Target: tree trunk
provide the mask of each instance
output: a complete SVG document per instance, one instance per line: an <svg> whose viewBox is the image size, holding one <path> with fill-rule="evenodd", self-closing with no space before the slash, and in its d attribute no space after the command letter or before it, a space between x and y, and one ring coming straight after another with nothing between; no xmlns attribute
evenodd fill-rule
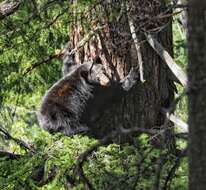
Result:
<svg viewBox="0 0 206 190"><path fill-rule="evenodd" d="M138 65L138 58L131 32L129 24L129 18L133 19L137 37L140 42L140 49L143 61L144 83L140 82L125 96L121 98L120 102L112 104L111 101L98 120L95 121L95 125L92 130L96 137L100 138L114 130L118 130L122 127L127 129L136 127L143 128L159 128L165 123L165 116L161 114L161 109L169 106L174 97L174 85L168 76L169 71L166 65L145 40L143 32L149 32L154 33L159 42L164 46L171 55L173 55L172 44L171 18L160 18L162 12L165 11L165 6L162 0L132 0L128 1L122 0L117 1L113 0L108 0L101 3L90 11L90 15L85 16L89 22L89 26L93 29L99 26L103 26L103 30L100 31L96 37L92 37L88 43L80 50L75 54L76 62L79 63L89 59L95 59L98 57L107 69L107 73L112 80L116 81L120 80L128 74L130 68ZM73 34L72 38L73 46L76 47L78 42L83 38L83 33L87 30L86 27L78 23L73 29ZM121 135L120 141L123 142L130 140L128 136ZM152 20L151 18L157 18Z"/></svg>
<svg viewBox="0 0 206 190"><path fill-rule="evenodd" d="M206 75L206 56L205 52L206 46L206 37L205 33L206 23L206 2L199 0L190 0L189 7L188 17L189 37L188 44L189 42L189 63L188 67L189 83L189 124L190 128L189 133L189 190L205 190L206 186L206 103L205 99L206 95L206 87L205 83Z"/></svg>

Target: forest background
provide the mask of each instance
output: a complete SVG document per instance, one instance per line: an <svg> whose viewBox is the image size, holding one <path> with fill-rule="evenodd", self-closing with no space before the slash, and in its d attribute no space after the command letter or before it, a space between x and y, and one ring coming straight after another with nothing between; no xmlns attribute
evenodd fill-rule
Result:
<svg viewBox="0 0 206 190"><path fill-rule="evenodd" d="M36 116L42 97L52 84L61 78L62 61L60 53L71 36L72 25L75 19L74 10L78 12L78 18L82 17L95 7L100 1L80 0L74 4L69 1L54 0L26 1L1 1L0 6L0 119L0 189L6 190L15 189L40 189L44 190L75 189L136 189L140 190L153 189L173 189L184 190L188 188L188 161L185 153L187 145L187 134L183 133L179 128L175 128L176 137L176 148L180 152L175 154L166 147L160 148L150 142L160 134L151 135L146 132L136 135L132 143L111 143L105 146L98 146L88 153L97 144L98 140L84 135L76 135L72 137L66 137L60 133L53 135L39 128ZM187 50L186 29L181 19L186 7L182 2L176 1L164 3L167 8L173 12L167 11L164 16L172 18L172 30L173 40L174 60L186 73L187 61ZM187 99L184 87L175 82L177 88L174 114L185 124L188 118ZM4 3L10 3L10 12L2 12ZM111 18L116 17L116 12Z"/></svg>

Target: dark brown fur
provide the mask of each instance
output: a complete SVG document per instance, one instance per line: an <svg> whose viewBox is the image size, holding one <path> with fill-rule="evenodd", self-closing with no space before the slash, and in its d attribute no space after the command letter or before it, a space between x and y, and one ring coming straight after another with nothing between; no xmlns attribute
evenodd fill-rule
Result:
<svg viewBox="0 0 206 190"><path fill-rule="evenodd" d="M99 78L104 72L103 66L99 64L93 65L92 62L88 62L81 65L75 68L75 70L69 73L52 86L47 92L43 98L39 113L38 114L38 119L41 127L51 132L61 132L67 135L71 135L82 131L86 131L88 128L79 123L79 119L85 107L87 101L92 95L93 87L99 84L100 80Z"/></svg>

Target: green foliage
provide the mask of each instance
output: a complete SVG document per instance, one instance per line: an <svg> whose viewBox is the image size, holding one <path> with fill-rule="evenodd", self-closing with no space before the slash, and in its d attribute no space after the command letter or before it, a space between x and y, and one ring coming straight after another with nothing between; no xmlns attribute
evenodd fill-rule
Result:
<svg viewBox="0 0 206 190"><path fill-rule="evenodd" d="M52 1L42 0L38 0L36 6L29 1L24 0L21 4L20 10L0 22L0 124L10 132L12 136L23 140L28 144L32 145L35 151L33 154L28 152L13 141L7 139L4 135L0 133L0 150L4 150L23 155L18 159L11 160L11 159L0 158L0 189L5 190L25 190L30 189L53 190L64 190L68 184L68 177L75 181L75 187L72 189L85 189L85 185L78 175L74 171L77 161L78 156L97 142L94 139L84 136L65 137L59 134L52 136L38 127L36 113L42 96L45 92L54 82L60 78L60 73L61 61L57 60L52 60L48 63L37 67L25 75L23 75L27 69L36 63L40 62L63 47L68 40L68 27L73 19L71 13L72 9L78 8L80 12L88 8L88 6L95 1L80 0L76 6L71 6L70 1L59 1L53 4ZM110 144L109 146L101 147L90 156L85 162L83 168L86 175L96 189L117 189L128 190L132 189L143 190L151 189L154 182L155 173L157 169L159 158L163 157L167 160L162 171L160 185L163 186L166 177L174 164L175 156L168 153L167 150L156 149L150 145L150 138L146 135L142 135L136 139L135 145L124 145ZM186 64L186 50L185 39L182 38L175 22L174 27L174 41L175 59L185 70ZM171 183L171 189L183 190L187 189L187 160L183 159ZM186 121L187 116L186 99L182 99L178 105L177 113ZM184 142L178 140L178 144L181 150L186 146ZM87 27L89 30L89 24L85 23ZM116 16L116 12L111 15ZM38 177L42 177L39 182ZM181 87L177 88L182 91Z"/></svg>
<svg viewBox="0 0 206 190"><path fill-rule="evenodd" d="M173 25L173 35L174 39L173 41L174 53L174 57L177 64L183 68L186 73L187 63L187 51L186 36L180 25L177 20L178 18L177 16L176 20ZM178 94L177 97L181 96L179 103L178 102L176 112L186 123L187 121L188 112L187 103L187 98L185 94L184 93L184 89L180 85L176 85L178 90Z"/></svg>
<svg viewBox="0 0 206 190"><path fill-rule="evenodd" d="M71 138L65 137L58 134L54 136L49 135L45 132L41 132L41 136L34 138L32 142L35 142L37 151L33 155L27 154L20 159L16 160L0 160L0 186L2 190L25 189L40 189L44 190L57 189L65 189L67 184L67 177L69 176L76 181L75 189L84 189L85 186L76 174L74 169L77 163L77 157L96 142L94 140L85 136L75 136ZM133 146L127 145L122 146L114 144L104 147L100 147L98 151L93 153L85 163L84 168L85 174L92 183L96 189L110 189L108 188L125 190L136 189L150 189L153 184L153 181L158 163L161 156L167 160L162 171L162 179L166 178L170 169L174 163L171 155L164 151L160 150L153 150L152 146L148 144L149 137L145 136L142 138L138 138L136 142ZM187 181L185 172L186 168L185 162L179 169L172 183L172 189L184 189ZM46 181L51 172L56 173L50 182L42 186L37 180L39 176L43 175L42 180ZM38 169L43 167L43 171L39 173ZM164 186L164 179L159 183Z"/></svg>

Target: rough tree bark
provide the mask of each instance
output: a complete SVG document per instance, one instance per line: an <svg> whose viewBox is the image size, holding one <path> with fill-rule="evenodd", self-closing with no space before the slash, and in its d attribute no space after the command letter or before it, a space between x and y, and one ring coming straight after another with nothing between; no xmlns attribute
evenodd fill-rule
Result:
<svg viewBox="0 0 206 190"><path fill-rule="evenodd" d="M205 52L206 46L206 36L205 32L206 22L206 2L199 0L189 0L189 7L188 15L189 39L188 41L189 45L189 63L188 67L189 83L189 190L205 190L206 186L206 123L206 99L205 101L206 93L206 87L205 83L206 79L206 56Z"/></svg>
<svg viewBox="0 0 206 190"><path fill-rule="evenodd" d="M105 110L95 122L95 126L93 130L94 135L100 138L114 130L118 130L122 127L127 128L139 127L140 128L161 128L165 121L165 116L161 114L161 109L169 106L174 97L174 85L169 76L169 70L166 65L145 40L143 33L148 32L152 33L171 55L173 55L172 44L172 38L171 17L163 17L164 13L168 13L163 0L131 0L127 1L123 0L106 0L95 6L86 13L85 17L89 23L89 28L93 29L103 25L103 30L90 40L86 45L75 54L76 62L80 63L86 60L100 58L101 62L106 66L108 74L112 80L120 80L127 74L132 66L138 66L138 54L132 37L129 23L129 19L132 18L138 39L140 43L140 51L142 58L145 83L140 82L117 104L110 102ZM71 39L75 48L78 43L83 37L86 30L89 30L82 24L73 25L73 31ZM128 141L128 136L121 135L121 141Z"/></svg>

